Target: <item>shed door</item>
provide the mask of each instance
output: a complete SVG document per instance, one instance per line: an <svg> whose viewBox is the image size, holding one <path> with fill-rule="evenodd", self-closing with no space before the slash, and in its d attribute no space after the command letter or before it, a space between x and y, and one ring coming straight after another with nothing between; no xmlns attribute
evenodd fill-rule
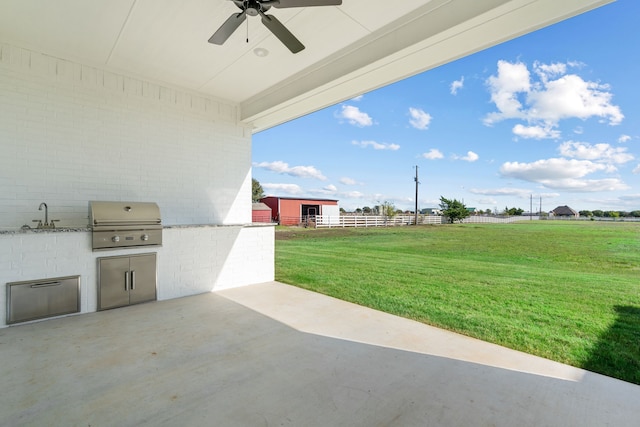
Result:
<svg viewBox="0 0 640 427"><path fill-rule="evenodd" d="M301 204L302 211L302 215L303 219L309 219L310 217L314 218L315 216L319 214L320 209L320 205L307 205L303 204L302 206Z"/></svg>

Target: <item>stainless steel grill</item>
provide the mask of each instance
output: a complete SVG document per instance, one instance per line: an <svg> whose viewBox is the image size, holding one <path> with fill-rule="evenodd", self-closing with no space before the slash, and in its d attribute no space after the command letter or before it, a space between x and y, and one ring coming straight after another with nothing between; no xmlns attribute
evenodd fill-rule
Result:
<svg viewBox="0 0 640 427"><path fill-rule="evenodd" d="M89 217L92 230L92 247L94 251L135 247L162 246L162 225L159 207L156 203L146 202L126 202L92 201L89 204Z"/></svg>

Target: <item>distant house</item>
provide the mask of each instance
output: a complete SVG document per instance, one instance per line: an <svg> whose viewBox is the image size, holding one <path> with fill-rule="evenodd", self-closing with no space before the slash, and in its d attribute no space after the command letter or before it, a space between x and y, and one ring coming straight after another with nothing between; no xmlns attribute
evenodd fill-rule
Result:
<svg viewBox="0 0 640 427"><path fill-rule="evenodd" d="M332 199L310 199L268 196L259 200L271 209L272 216L272 220L282 225L298 225L310 220L314 221L317 215L333 216L337 219L340 215L338 200Z"/></svg>
<svg viewBox="0 0 640 427"><path fill-rule="evenodd" d="M441 215L442 213L442 211L440 209L436 208L425 208L420 211L422 215Z"/></svg>
<svg viewBox="0 0 640 427"><path fill-rule="evenodd" d="M252 222L257 223L271 223L272 211L270 207L263 203L252 203Z"/></svg>
<svg viewBox="0 0 640 427"><path fill-rule="evenodd" d="M550 216L558 217L563 218L579 218L579 213L573 209L567 206L559 206L550 212Z"/></svg>

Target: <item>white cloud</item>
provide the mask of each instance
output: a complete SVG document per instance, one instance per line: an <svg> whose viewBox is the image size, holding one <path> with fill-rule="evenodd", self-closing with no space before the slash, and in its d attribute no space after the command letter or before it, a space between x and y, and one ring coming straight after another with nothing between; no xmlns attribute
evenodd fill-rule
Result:
<svg viewBox="0 0 640 427"><path fill-rule="evenodd" d="M633 174L640 174L640 164L638 164L632 171Z"/></svg>
<svg viewBox="0 0 640 427"><path fill-rule="evenodd" d="M522 104L518 98L518 94L523 93L527 94L530 90L530 74L525 64L519 63L513 64L502 60L498 62L498 75L489 77L487 83L491 92L491 99L499 110L499 113L490 113L485 119L485 124L490 125L501 120L508 118L524 118L525 116L522 110Z"/></svg>
<svg viewBox="0 0 640 427"><path fill-rule="evenodd" d="M372 118L368 114L361 111L358 107L347 105L343 105L341 110L338 114L339 118L345 119L351 124L360 127L372 126L373 122Z"/></svg>
<svg viewBox="0 0 640 427"><path fill-rule="evenodd" d="M551 128L550 126L525 126L521 124L516 124L512 130L513 133L518 136L527 139L556 139L560 137L560 132Z"/></svg>
<svg viewBox="0 0 640 427"><path fill-rule="evenodd" d="M351 99L352 101L357 102L361 101L364 97L364 95L361 95L357 96Z"/></svg>
<svg viewBox="0 0 640 427"><path fill-rule="evenodd" d="M420 109L409 107L409 113L412 118L409 123L415 128L420 130L424 130L428 129L428 127L432 119L432 116Z"/></svg>
<svg viewBox="0 0 640 427"><path fill-rule="evenodd" d="M479 158L478 154L474 153L476 152L468 151L466 156L465 156L460 159L470 162L474 162L478 160Z"/></svg>
<svg viewBox="0 0 640 427"><path fill-rule="evenodd" d="M379 143L375 141L352 141L352 144L364 148L371 147L375 150L388 150L395 151L399 149L400 145L392 143Z"/></svg>
<svg viewBox="0 0 640 427"><path fill-rule="evenodd" d="M300 178L312 178L322 180L328 179L317 169L313 166L298 166L290 167L287 162L277 161L272 162L266 162L254 163L253 166L271 171L280 174L284 174Z"/></svg>
<svg viewBox="0 0 640 427"><path fill-rule="evenodd" d="M282 193L293 195L299 195L303 193L303 191L299 185L293 184L269 183L261 184L264 190L273 192Z"/></svg>
<svg viewBox="0 0 640 427"><path fill-rule="evenodd" d="M353 199L362 199L364 196L364 194L358 191L352 191L348 192L342 193L342 196L346 198Z"/></svg>
<svg viewBox="0 0 640 427"><path fill-rule="evenodd" d="M472 151L468 151L466 156L460 156L453 154L452 158L456 160L461 160L470 162L474 162L478 160L479 158L478 154L477 154Z"/></svg>
<svg viewBox="0 0 640 427"><path fill-rule="evenodd" d="M618 142L621 143L625 143L631 140L632 139L631 136L624 134L618 138Z"/></svg>
<svg viewBox="0 0 640 427"><path fill-rule="evenodd" d="M568 178L578 178L594 172L606 169L606 166L586 160L581 160L558 158L553 158L536 161L531 163L507 162L501 166L500 171L503 176L510 177L532 182L538 182L549 181Z"/></svg>
<svg viewBox="0 0 640 427"><path fill-rule="evenodd" d="M640 202L640 194L632 194L628 195L620 196L619 199L624 201L639 202Z"/></svg>
<svg viewBox="0 0 640 427"><path fill-rule="evenodd" d="M627 147L613 147L609 144L603 143L591 145L589 143L568 141L561 144L558 149L561 155L568 157L586 160L602 161L617 164L621 164L626 163L634 159L634 155L627 153Z"/></svg>
<svg viewBox="0 0 640 427"><path fill-rule="evenodd" d="M344 177L340 178L339 182L345 185L355 185L359 183L355 180L351 178L347 177Z"/></svg>
<svg viewBox="0 0 640 427"><path fill-rule="evenodd" d="M624 116L621 112L619 107L611 104L612 94L608 91L610 86L586 81L576 75L566 75L554 80L545 83L543 90L530 92L528 96L528 104L532 106L528 113L530 119L541 120L556 124L559 120L571 118L579 118L585 120L591 117L600 117L608 120L610 125L616 125L622 122Z"/></svg>
<svg viewBox="0 0 640 427"><path fill-rule="evenodd" d="M331 195L335 195L338 191L337 187L334 185L330 184L320 189L309 190L309 193L314 194Z"/></svg>
<svg viewBox="0 0 640 427"><path fill-rule="evenodd" d="M421 155L423 158L431 160L440 159L444 158L443 154L440 150L433 148L428 151L429 152L424 153Z"/></svg>
<svg viewBox="0 0 640 427"><path fill-rule="evenodd" d="M590 192L613 191L619 191L631 188L618 178L609 178L607 179L588 179L584 180L580 179L566 179L548 182L542 182L546 187L561 190L579 192Z"/></svg>
<svg viewBox="0 0 640 427"><path fill-rule="evenodd" d="M549 80L549 78L565 74L567 69L567 64L562 63L544 64L536 61L533 66L534 70L539 77L545 82Z"/></svg>
<svg viewBox="0 0 640 427"><path fill-rule="evenodd" d="M453 81L450 86L450 92L452 95L456 95L459 90L463 88L464 84L464 76L461 76L460 80Z"/></svg>
<svg viewBox="0 0 640 427"><path fill-rule="evenodd" d="M487 189L469 189L470 193L488 196L507 196L528 197L532 194L531 190L515 188L509 188Z"/></svg>
<svg viewBox="0 0 640 427"><path fill-rule="evenodd" d="M611 125L617 125L625 118L618 106L612 104L613 96L608 85L586 81L576 74L566 74L568 65L574 67L582 64L570 63L564 64L560 63L548 64L535 63L533 69L539 80L533 80L527 66L520 62L512 63L501 60L498 64L498 73L488 78L487 82L491 95L491 99L498 111L490 113L483 119L486 126L508 119L517 119L526 121L528 126L514 127L514 132L519 131L523 137L533 133L550 139L559 135L549 131L545 134L539 131L552 129L558 126L559 121L571 118L578 118L584 120L595 117L605 120Z"/></svg>
<svg viewBox="0 0 640 427"><path fill-rule="evenodd" d="M630 188L618 178L598 179L579 179L593 172L611 170L607 165L586 160L582 160L558 158L553 158L530 163L506 162L501 166L500 171L503 176L541 184L548 188L575 191L589 192L622 190Z"/></svg>

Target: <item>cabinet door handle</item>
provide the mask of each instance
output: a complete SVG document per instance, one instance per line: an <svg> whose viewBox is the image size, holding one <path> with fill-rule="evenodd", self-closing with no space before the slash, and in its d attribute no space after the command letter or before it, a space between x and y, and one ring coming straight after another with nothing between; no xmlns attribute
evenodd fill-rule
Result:
<svg viewBox="0 0 640 427"><path fill-rule="evenodd" d="M129 287L130 276L129 273L130 273L129 271L125 271L125 281L124 290L127 291Z"/></svg>
<svg viewBox="0 0 640 427"><path fill-rule="evenodd" d="M30 288L39 288L55 286L60 286L62 283L58 281L59 282L52 282L42 283L30 285Z"/></svg>
<svg viewBox="0 0 640 427"><path fill-rule="evenodd" d="M133 290L135 290L135 272L133 269L131 272L131 285L130 289Z"/></svg>

